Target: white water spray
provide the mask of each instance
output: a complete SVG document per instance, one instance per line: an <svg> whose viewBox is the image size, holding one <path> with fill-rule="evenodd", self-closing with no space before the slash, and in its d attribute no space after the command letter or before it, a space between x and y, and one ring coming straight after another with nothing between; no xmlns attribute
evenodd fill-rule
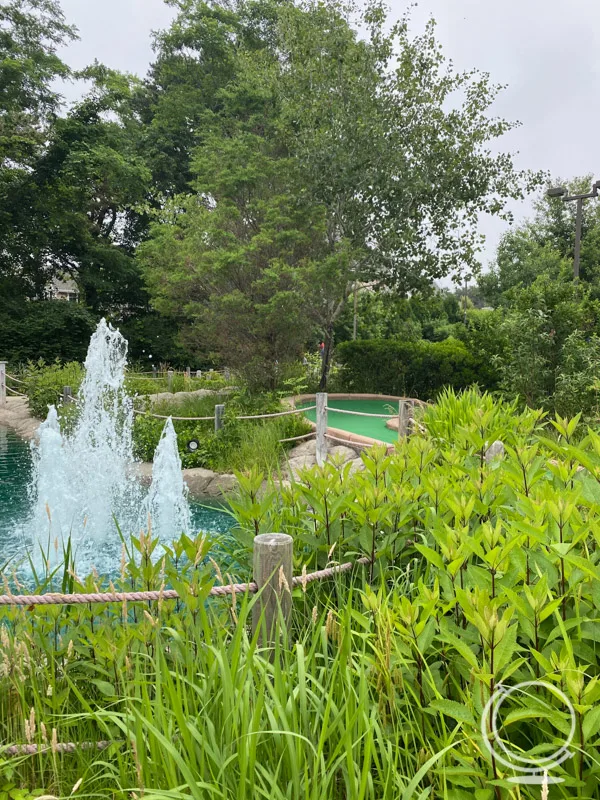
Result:
<svg viewBox="0 0 600 800"><path fill-rule="evenodd" d="M31 490L34 511L25 531L28 544L38 551L42 547L51 561L60 561L62 546L56 551L52 543L64 544L69 537L75 553L77 567L84 574L94 565L101 571L114 571L121 547L117 524L125 537L147 528L149 513L153 532L166 541L190 530L190 514L177 446L177 437L170 419L167 423L156 452L151 489L146 493L136 477L133 455L133 404L124 387L127 350L127 341L103 319L92 337L85 363L85 375L77 399L79 414L72 432L66 435L61 433L55 407L51 405L46 421L40 426L37 444L33 444L34 468Z"/></svg>

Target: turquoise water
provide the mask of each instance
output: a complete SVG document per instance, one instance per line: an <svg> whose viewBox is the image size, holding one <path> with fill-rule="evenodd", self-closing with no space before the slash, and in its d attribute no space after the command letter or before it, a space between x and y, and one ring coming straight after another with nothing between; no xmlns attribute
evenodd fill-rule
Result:
<svg viewBox="0 0 600 800"><path fill-rule="evenodd" d="M32 463L29 443L25 442L8 429L0 426L0 568L4 565L3 552L9 542L14 540L15 532L27 517L29 512L28 486L31 475ZM193 531L221 534L226 533L233 527L233 518L223 510L222 506L214 503L210 506L191 503Z"/></svg>
<svg viewBox="0 0 600 800"><path fill-rule="evenodd" d="M339 409L370 414L376 414L398 416L398 400L377 399L369 398L343 399L328 397L328 427L346 431L370 437L374 439L392 444L398 440L398 432L386 427L386 419L340 413L330 409ZM312 421L316 422L316 410L306 411L306 417ZM313 405L314 401L302 404L307 406Z"/></svg>

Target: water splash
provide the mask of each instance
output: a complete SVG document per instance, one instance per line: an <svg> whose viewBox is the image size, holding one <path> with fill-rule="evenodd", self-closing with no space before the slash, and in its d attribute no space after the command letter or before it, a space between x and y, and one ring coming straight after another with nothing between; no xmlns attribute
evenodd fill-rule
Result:
<svg viewBox="0 0 600 800"><path fill-rule="evenodd" d="M188 491L182 476L182 467L177 444L177 436L170 416L165 425L154 456L151 487L146 500L146 509L151 519L154 533L162 539L174 531L190 533L190 513L187 497Z"/></svg>
<svg viewBox="0 0 600 800"><path fill-rule="evenodd" d="M77 398L79 413L72 432L66 435L61 433L56 408L51 406L46 420L39 428L37 442L32 444L34 468L30 493L33 511L24 533L34 559L43 550L51 562L60 561L61 546L54 548L48 543L64 544L70 536L78 570L88 572L93 564L101 571L113 571L118 560L121 544L119 528L125 537L148 527L148 513L154 531L167 541L190 529L190 515L177 447L177 437L171 421L167 421L156 453L150 490L146 492L137 478L133 453L133 404L124 387L128 342L103 319L91 339L85 363L85 375Z"/></svg>

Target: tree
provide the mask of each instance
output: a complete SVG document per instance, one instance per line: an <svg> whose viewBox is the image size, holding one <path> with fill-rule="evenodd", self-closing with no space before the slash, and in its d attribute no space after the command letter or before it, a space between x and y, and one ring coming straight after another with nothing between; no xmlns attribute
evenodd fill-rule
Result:
<svg viewBox="0 0 600 800"><path fill-rule="evenodd" d="M54 89L55 80L68 77L69 69L56 54L57 49L75 37L75 30L66 24L59 4L53 0L10 0L0 6L0 236L2 243L0 254L0 286L3 295L21 296L32 291L32 285L37 283L30 253L37 232L35 222L28 228L16 225L13 214L15 192L43 151L47 135L59 109L61 97Z"/></svg>
<svg viewBox="0 0 600 800"><path fill-rule="evenodd" d="M215 226L228 232L218 240L221 257L234 263L249 242L250 216L237 226L225 218L235 204L239 215L243 189L226 165L220 178L210 171L211 179L226 188L224 192L213 191L213 184L205 181L207 158L219 158L218 138L232 138L248 160L248 173L257 167L252 151L269 153L270 165L261 187L261 203L278 205L277 197L293 195L301 214L285 212L286 242L295 229L300 240L312 224L311 248L291 254L277 237L272 238L257 269L298 295L298 285L306 288L286 328L291 331L302 308L306 315L303 327L306 339L314 328L326 341L321 387L325 387L335 325L357 281L372 282L404 293L430 285L432 281L456 269L475 270L479 239L473 227L479 211L502 214L507 196L519 197L539 181L539 176L515 172L509 155L490 156L486 144L513 127L508 123L488 118L487 111L498 91L484 74L455 74L444 64L431 23L422 36L410 39L405 18L386 34L386 18L377 5L369 5L362 20L369 34L363 41L353 29L348 11L334 2L298 6L266 2L238 5L234 52L227 51L227 81L215 95L216 103L202 115L200 158L194 162L199 179L196 189L211 199L186 223L178 213L162 224L175 227L170 235L155 225L152 238L163 243L161 266L149 256L153 247L145 248L144 260L151 291L159 304L198 292L194 314L199 334L216 315L215 304L206 293L206 256L214 250ZM238 303L228 306L229 334L247 321L247 288L238 286ZM257 140L238 143L237 119L251 114L253 102L257 102L249 129ZM187 265L166 278L159 275L169 270L168 247L179 252L177 264ZM176 203L185 216L194 208L194 199ZM178 239L195 241L193 251L172 243ZM249 36L250 18L260 35ZM213 120L219 120L220 130L215 139ZM205 8L188 1L186 8ZM250 82L256 94L243 90ZM248 336L248 348L257 340Z"/></svg>
<svg viewBox="0 0 600 800"><path fill-rule="evenodd" d="M539 276L545 275L555 280L562 278L572 281L575 234L575 203L564 203L561 199L549 198L544 191L535 204L535 216L513 230L507 231L501 239L491 270L479 276L479 289L487 301L495 306L508 304L515 289L531 286ZM594 200L584 204L580 277L581 281L590 285L593 296L600 296L600 208ZM593 179L589 176L566 182L558 180L552 183L566 183L570 194L588 191Z"/></svg>
<svg viewBox="0 0 600 800"><path fill-rule="evenodd" d="M378 3L368 4L360 22L369 34L363 41L352 31L349 13L338 3L302 6L286 5L281 12L282 68L278 77L290 150L296 154L311 194L326 207L329 241L347 240L354 254L336 280L337 302L328 301L324 323L327 355L330 351L335 314L340 314L356 280L374 281L403 293L429 287L432 281L454 272L475 272L482 238L475 231L479 212L508 216L504 210L507 197L519 197L539 183L541 176L515 171L509 155L491 156L487 144L513 128L511 123L487 117L489 108L499 90L486 75L477 72L457 73L446 63L435 37L435 24L430 22L421 36L409 38L407 16L387 30L387 19ZM321 386L325 385L329 359L325 358Z"/></svg>

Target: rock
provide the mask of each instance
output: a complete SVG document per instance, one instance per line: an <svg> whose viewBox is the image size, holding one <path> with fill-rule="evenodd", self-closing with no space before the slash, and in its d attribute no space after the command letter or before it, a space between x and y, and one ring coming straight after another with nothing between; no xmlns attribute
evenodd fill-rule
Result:
<svg viewBox="0 0 600 800"><path fill-rule="evenodd" d="M496 458L500 458L504 457L505 452L505 448L503 442L499 440L495 440L492 444L485 452L485 458L486 462L490 462Z"/></svg>
<svg viewBox="0 0 600 800"><path fill-rule="evenodd" d="M350 463L351 465L349 473L351 475L358 471L363 471L365 467L364 463L361 458L354 458Z"/></svg>
<svg viewBox="0 0 600 800"><path fill-rule="evenodd" d="M302 443L298 445L288 452L288 459L294 459L299 457L303 457L309 455L316 455L316 442L314 439Z"/></svg>
<svg viewBox="0 0 600 800"><path fill-rule="evenodd" d="M349 447L341 445L330 447L328 451L328 460L344 463L355 459L357 455L355 450Z"/></svg>
<svg viewBox="0 0 600 800"><path fill-rule="evenodd" d="M152 474L152 470L153 464L150 462L143 462L134 464L133 469L133 474L139 479L142 484L147 485L151 484Z"/></svg>
<svg viewBox="0 0 600 800"><path fill-rule="evenodd" d="M211 470L200 468L191 468L182 470L184 480L188 487L191 497L200 496L208 494L207 490L212 481L219 475Z"/></svg>
<svg viewBox="0 0 600 800"><path fill-rule="evenodd" d="M177 406L181 405L190 399L224 394L222 390L199 389L194 391L186 392L175 392L177 393L162 392L148 396L151 405L167 402Z"/></svg>
<svg viewBox="0 0 600 800"><path fill-rule="evenodd" d="M210 497L220 497L224 495L232 493L237 487L237 478L232 474L217 474L208 484L205 490L205 494Z"/></svg>
<svg viewBox="0 0 600 800"><path fill-rule="evenodd" d="M301 470L312 467L316 464L316 456L309 454L289 459L287 464L283 471L283 474L286 478L291 476L296 477Z"/></svg>

